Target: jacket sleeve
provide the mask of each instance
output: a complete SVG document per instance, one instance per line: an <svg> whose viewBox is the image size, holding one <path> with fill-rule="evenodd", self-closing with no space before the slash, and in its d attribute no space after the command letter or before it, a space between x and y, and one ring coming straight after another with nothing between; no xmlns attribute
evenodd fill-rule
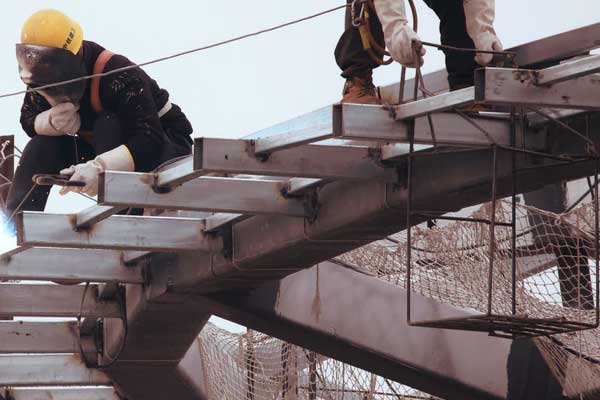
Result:
<svg viewBox="0 0 600 400"><path fill-rule="evenodd" d="M21 109L20 122L23 129L30 138L37 135L34 125L36 117L41 113L50 109L51 107L49 103L40 95L34 92L30 92L25 95Z"/></svg>
<svg viewBox="0 0 600 400"><path fill-rule="evenodd" d="M126 145L135 163L135 170L141 172L151 171L158 164L165 141L165 137L150 86L150 79L141 69L136 68L102 78L100 88L100 97L105 110L116 114L117 118L122 122L126 138ZM122 67L132 63L124 57L116 54L109 62L105 71Z"/></svg>
<svg viewBox="0 0 600 400"><path fill-rule="evenodd" d="M420 60L416 60L412 44L413 41L420 41L418 36L408 24L404 0L374 0L375 9L382 26L386 45L392 58L404 66L415 67ZM424 55L423 49L420 55Z"/></svg>
<svg viewBox="0 0 600 400"><path fill-rule="evenodd" d="M480 50L487 50L502 51L503 47L501 42L497 36L493 26L495 17L495 0L464 0L464 7L467 32L473 41L476 48ZM475 58L476 62L481 65L488 65L493 59L493 54L478 53Z"/></svg>

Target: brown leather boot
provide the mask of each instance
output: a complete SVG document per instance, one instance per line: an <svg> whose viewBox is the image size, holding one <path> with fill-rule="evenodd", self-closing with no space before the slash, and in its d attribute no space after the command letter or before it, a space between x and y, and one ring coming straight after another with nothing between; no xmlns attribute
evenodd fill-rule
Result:
<svg viewBox="0 0 600 400"><path fill-rule="evenodd" d="M347 79L344 86L342 102L343 103L372 104L380 105L381 101L377 96L376 90L372 80L372 73L370 73L363 77L352 77Z"/></svg>

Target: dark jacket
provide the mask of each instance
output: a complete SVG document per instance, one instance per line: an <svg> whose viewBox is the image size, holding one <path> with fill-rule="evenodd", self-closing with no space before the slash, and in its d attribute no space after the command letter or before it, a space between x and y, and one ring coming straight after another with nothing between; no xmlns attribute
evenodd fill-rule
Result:
<svg viewBox="0 0 600 400"><path fill-rule="evenodd" d="M164 159L165 147L171 146L175 143L190 148L192 128L188 120L179 107L173 104L172 109L160 119L157 112L169 101L169 93L161 87L140 68L136 68L100 78L99 92L104 112L115 114L122 124L125 135L124 141L131 153L135 162L136 171L149 171L157 167ZM51 107L44 97L36 93L26 93L21 112L20 123L30 138L37 134L34 129L35 116ZM92 109L90 97L90 80L80 103L81 131L92 131L97 115ZM88 73L92 72L97 59L104 48L92 41L83 41L83 57ZM105 66L105 72L134 64L124 56L114 55Z"/></svg>

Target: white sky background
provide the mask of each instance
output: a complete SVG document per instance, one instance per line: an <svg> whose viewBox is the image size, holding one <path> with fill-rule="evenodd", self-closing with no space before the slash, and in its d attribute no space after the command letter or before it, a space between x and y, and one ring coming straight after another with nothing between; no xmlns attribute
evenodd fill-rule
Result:
<svg viewBox="0 0 600 400"><path fill-rule="evenodd" d="M282 30L144 68L148 73L170 92L172 101L180 105L193 124L196 136L219 137L239 137L339 100L343 83L332 53L343 28L343 10L332 14ZM3 2L0 30L0 94L24 88L18 77L13 45L18 41L22 24L28 16L39 9L54 8L65 12L82 25L85 38L96 42L137 62L141 62L219 41L301 17L342 4L343 0L333 1L316 0L196 1L124 1L104 0L100 2L65 0L54 1L21 0ZM504 45L508 47L597 22L600 14L600 3L596 0L497 0L496 29ZM23 149L27 140L18 123L22 96L0 100L0 134L15 134L18 145ZM423 40L439 43L438 19L421 1L417 0L420 19L420 35ZM59 198L54 191L47 210L53 212L73 212L91 204L74 195ZM376 70L375 82L381 85L398 81L400 66L396 64ZM430 72L444 67L442 53L429 48L423 72Z"/></svg>

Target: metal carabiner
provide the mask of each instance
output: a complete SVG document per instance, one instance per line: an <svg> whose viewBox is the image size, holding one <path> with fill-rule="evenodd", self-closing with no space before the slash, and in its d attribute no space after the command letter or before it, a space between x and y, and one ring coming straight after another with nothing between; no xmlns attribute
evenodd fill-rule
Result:
<svg viewBox="0 0 600 400"><path fill-rule="evenodd" d="M366 4L365 0L353 0L353 1L351 5L351 20L353 27L354 27L358 28L364 24L365 14L365 10ZM360 11L357 18L356 12L357 9L359 4L360 6Z"/></svg>

